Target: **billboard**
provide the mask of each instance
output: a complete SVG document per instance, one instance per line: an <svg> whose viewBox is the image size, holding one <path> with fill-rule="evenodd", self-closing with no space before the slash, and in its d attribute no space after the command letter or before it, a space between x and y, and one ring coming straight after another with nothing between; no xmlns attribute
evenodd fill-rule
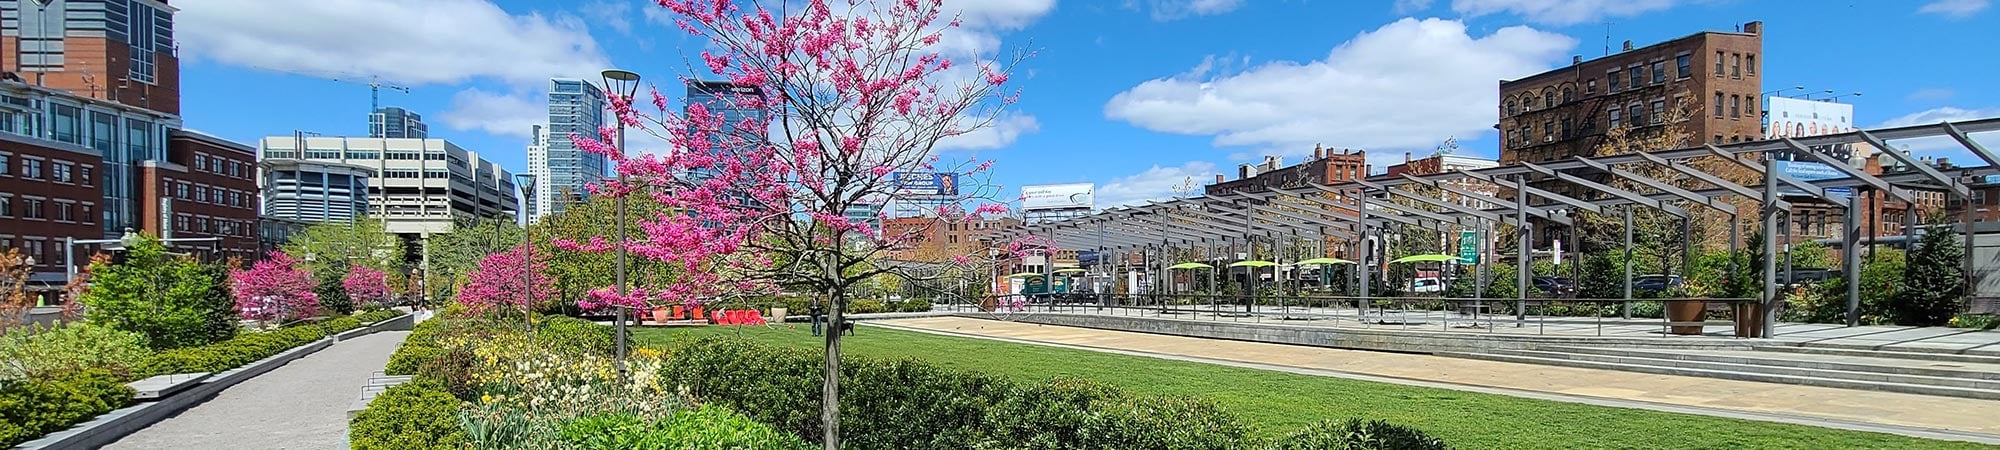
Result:
<svg viewBox="0 0 2000 450"><path fill-rule="evenodd" d="M1779 97L1771 97L1765 112L1764 123L1766 139L1795 138L1850 132L1856 129L1853 125L1853 105L1833 102ZM1848 178L1846 174L1832 167L1803 156L1787 152L1777 163L1782 173L1804 181ZM1856 156L1851 145L1815 146L1810 149L1841 161L1851 160ZM1830 194L1852 196L1852 188L1828 188ZM1803 195L1795 189L1781 189L1782 194Z"/></svg>
<svg viewBox="0 0 2000 450"><path fill-rule="evenodd" d="M1072 184L1032 185L1022 187L1022 211L1072 209L1090 209L1094 207L1094 183L1074 183Z"/></svg>
<svg viewBox="0 0 2000 450"><path fill-rule="evenodd" d="M928 172L897 172L893 174L892 182L899 195L904 195L949 197L958 195L958 174L954 173Z"/></svg>

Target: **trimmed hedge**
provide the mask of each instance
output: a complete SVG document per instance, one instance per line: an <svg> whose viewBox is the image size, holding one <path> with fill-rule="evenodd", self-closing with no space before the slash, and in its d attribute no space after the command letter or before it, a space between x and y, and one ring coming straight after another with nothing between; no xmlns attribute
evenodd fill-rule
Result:
<svg viewBox="0 0 2000 450"><path fill-rule="evenodd" d="M350 422L349 439L353 450L457 450L466 448L468 440L459 422L460 401L432 384L418 381L399 385L390 388L372 400L368 408L357 414Z"/></svg>
<svg viewBox="0 0 2000 450"><path fill-rule="evenodd" d="M852 357L843 361L841 423L845 447L860 449L950 448L1091 449L1209 449L1240 448L1247 445L1247 427L1230 414L1203 400L1175 397L1132 396L1109 386L1083 380L1057 379L1041 384L1021 385L989 375L937 367L906 359L886 360ZM816 441L820 435L819 412L821 355L814 351L767 346L740 340L707 338L670 350L662 376L679 384L698 399L730 408L796 436Z"/></svg>
<svg viewBox="0 0 2000 450"><path fill-rule="evenodd" d="M356 316L331 319L314 324L301 324L266 332L244 333L225 341L202 346L181 348L159 352L143 360L134 372L134 380L158 375L203 372L216 373L236 368L321 339L334 334L361 327L365 323L374 323L401 315L393 311L377 311Z"/></svg>
<svg viewBox="0 0 2000 450"><path fill-rule="evenodd" d="M779 431L722 407L709 405L674 413L670 418L650 423L629 415L618 414L584 417L564 424L559 432L563 441L579 450L731 450L735 449L806 450L817 448L798 438Z"/></svg>
<svg viewBox="0 0 2000 450"><path fill-rule="evenodd" d="M101 370L88 370L56 379L39 379L11 382L0 388L0 448L5 448L71 427L76 424L130 404L133 399L134 391L108 372Z"/></svg>
<svg viewBox="0 0 2000 450"><path fill-rule="evenodd" d="M1320 422L1306 429L1278 440L1267 448L1274 450L1443 450L1449 448L1443 441L1429 436L1418 430L1392 424L1380 420L1366 421L1356 418L1343 420L1330 420Z"/></svg>
<svg viewBox="0 0 2000 450"><path fill-rule="evenodd" d="M497 320L441 316L416 325L411 333L392 355L384 370L386 375L418 375L426 363L445 355L447 351L445 341L454 338L477 341L508 333L518 333L521 326L519 321ZM616 349L612 329L581 319L564 316L549 315L537 319L534 339L537 344L544 345L559 353L609 355Z"/></svg>

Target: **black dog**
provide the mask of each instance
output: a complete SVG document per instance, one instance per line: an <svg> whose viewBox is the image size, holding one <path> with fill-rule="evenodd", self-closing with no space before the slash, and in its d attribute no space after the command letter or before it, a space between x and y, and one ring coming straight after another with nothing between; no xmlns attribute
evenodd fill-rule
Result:
<svg viewBox="0 0 2000 450"><path fill-rule="evenodd" d="M855 330L854 323L851 321L843 320L839 327L839 331L845 335L851 336L855 334Z"/></svg>

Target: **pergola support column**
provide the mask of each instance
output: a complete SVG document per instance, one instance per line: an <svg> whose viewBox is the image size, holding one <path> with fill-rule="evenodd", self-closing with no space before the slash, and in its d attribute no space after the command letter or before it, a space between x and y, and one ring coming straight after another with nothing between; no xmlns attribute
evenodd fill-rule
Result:
<svg viewBox="0 0 2000 450"><path fill-rule="evenodd" d="M1842 257L1843 279L1846 290L1846 302L1845 322L1848 327L1858 326L1860 301L1859 284L1861 270L1859 257L1861 250L1858 244L1862 234L1860 217L1865 196L1855 194L1849 200L1843 228L1843 250Z"/></svg>

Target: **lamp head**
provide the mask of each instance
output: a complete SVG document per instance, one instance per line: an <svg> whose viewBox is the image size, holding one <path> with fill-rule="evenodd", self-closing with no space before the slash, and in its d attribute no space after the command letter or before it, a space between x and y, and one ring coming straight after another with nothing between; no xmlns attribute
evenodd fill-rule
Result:
<svg viewBox="0 0 2000 450"><path fill-rule="evenodd" d="M635 94L641 77L638 73L619 69L607 69L601 72L602 81L605 89L615 95L623 97L629 97Z"/></svg>

